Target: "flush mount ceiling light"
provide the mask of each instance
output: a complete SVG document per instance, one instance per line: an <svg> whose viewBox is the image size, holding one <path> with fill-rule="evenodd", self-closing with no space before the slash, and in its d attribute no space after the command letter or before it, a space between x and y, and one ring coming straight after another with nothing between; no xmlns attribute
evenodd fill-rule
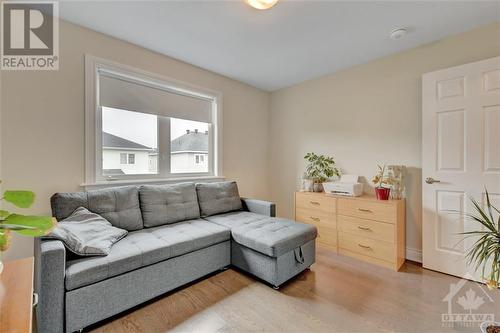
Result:
<svg viewBox="0 0 500 333"><path fill-rule="evenodd" d="M404 38L407 34L407 32L408 32L406 28L400 28L393 30L390 34L390 38L394 40L396 40Z"/></svg>
<svg viewBox="0 0 500 333"><path fill-rule="evenodd" d="M265 10L270 8L274 6L278 1L279 0L245 0L249 5L257 9L261 10Z"/></svg>

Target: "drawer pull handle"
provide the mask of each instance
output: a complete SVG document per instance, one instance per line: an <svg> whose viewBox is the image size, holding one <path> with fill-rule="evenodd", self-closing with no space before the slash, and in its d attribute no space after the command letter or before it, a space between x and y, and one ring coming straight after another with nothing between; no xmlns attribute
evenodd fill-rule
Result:
<svg viewBox="0 0 500 333"><path fill-rule="evenodd" d="M360 247L366 249L371 249L371 247L369 246L364 245L360 244L357 245Z"/></svg>
<svg viewBox="0 0 500 333"><path fill-rule="evenodd" d="M311 216L309 217L314 221L320 221L320 218Z"/></svg>
<svg viewBox="0 0 500 333"><path fill-rule="evenodd" d="M368 227L359 226L357 227L361 230L367 231L371 231L372 229Z"/></svg>
<svg viewBox="0 0 500 333"><path fill-rule="evenodd" d="M313 205L320 205L320 203L316 201L311 201L309 202Z"/></svg>
<svg viewBox="0 0 500 333"><path fill-rule="evenodd" d="M368 213L372 213L372 211L368 209L358 208L359 211Z"/></svg>

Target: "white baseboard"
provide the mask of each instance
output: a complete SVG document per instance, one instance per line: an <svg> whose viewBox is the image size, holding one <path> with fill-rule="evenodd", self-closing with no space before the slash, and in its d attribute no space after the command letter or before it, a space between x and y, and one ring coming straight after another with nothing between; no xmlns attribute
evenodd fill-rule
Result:
<svg viewBox="0 0 500 333"><path fill-rule="evenodd" d="M406 247L406 259L417 262L422 263L422 250Z"/></svg>

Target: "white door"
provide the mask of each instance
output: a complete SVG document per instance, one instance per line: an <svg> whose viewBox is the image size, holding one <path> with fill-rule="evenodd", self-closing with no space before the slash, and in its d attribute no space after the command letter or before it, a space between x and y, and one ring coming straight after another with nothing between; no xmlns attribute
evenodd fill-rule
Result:
<svg viewBox="0 0 500 333"><path fill-rule="evenodd" d="M481 275L466 264L465 253L472 244L473 238L462 241L464 237L458 233L479 229L478 225L463 218L458 214L448 212L451 210L473 212L468 198L473 197L479 202L484 204L485 186L491 194L492 201L500 208L500 57L490 59L429 73L423 75L422 98L423 96L422 149L423 154L422 167L423 219L422 225L423 239L423 267L462 277L468 273L479 281Z"/></svg>

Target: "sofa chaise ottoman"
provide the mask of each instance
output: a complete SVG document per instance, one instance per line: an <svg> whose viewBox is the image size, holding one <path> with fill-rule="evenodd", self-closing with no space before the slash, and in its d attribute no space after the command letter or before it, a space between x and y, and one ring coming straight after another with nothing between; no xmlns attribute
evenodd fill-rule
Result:
<svg viewBox="0 0 500 333"><path fill-rule="evenodd" d="M232 265L269 283L275 288L309 267L315 261L315 240L317 232L315 227L275 217L275 204L265 201L240 198L235 181L222 183L128 186L84 192L66 193L56 193L51 199L53 214L59 222L68 217L80 206L102 216L114 226L128 231L127 236L115 243L107 256L82 257L71 254L60 240L37 239L35 246L36 274L35 286L38 293L37 320L38 332L73 332L100 321L209 274Z"/></svg>
<svg viewBox="0 0 500 333"><path fill-rule="evenodd" d="M316 229L307 224L297 223L290 220L272 217L245 211L238 211L206 217L207 221L226 227L231 230L231 265L250 273L271 284L275 289L295 275L312 265L315 258L315 247Z"/></svg>

